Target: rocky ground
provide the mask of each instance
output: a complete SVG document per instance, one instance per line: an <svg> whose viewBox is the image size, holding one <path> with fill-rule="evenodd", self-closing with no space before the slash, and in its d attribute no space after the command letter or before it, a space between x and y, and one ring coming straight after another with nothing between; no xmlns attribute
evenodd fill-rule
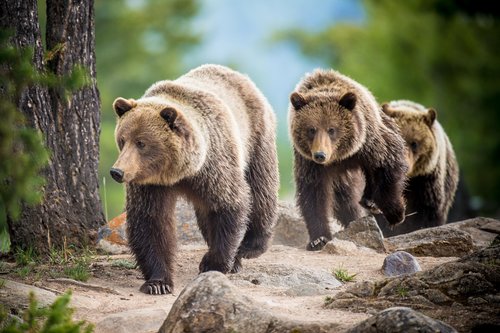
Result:
<svg viewBox="0 0 500 333"><path fill-rule="evenodd" d="M490 246L500 232L500 221L480 218L416 232L383 240L372 218L360 219L344 230L320 252L305 252L307 236L304 224L291 205L282 205L273 245L267 253L256 259L243 261L244 269L239 273L225 276L215 272L198 275L198 264L206 250L193 221L194 217L188 206L181 205L178 210L180 248L176 266L174 295L148 296L137 291L143 281L139 271L131 265L133 259L128 253L96 256L91 264L92 276L85 284L66 279L22 279L5 269L6 282L0 290L0 302L15 311L27 304L27 290L34 290L43 304L50 304L57 295L71 289L73 293L72 302L76 317L94 323L96 332L213 332L404 332L410 331L433 332L479 332L500 330L500 246ZM115 221L109 230L102 230L101 247L117 252L128 250L119 236L124 221ZM355 278L350 282L338 281L334 272L340 269ZM398 272L417 272L397 277Z"/></svg>

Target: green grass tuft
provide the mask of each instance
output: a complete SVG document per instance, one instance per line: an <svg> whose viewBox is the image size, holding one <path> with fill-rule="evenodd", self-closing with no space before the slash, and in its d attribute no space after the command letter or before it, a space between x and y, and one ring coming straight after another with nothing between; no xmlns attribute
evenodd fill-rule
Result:
<svg viewBox="0 0 500 333"><path fill-rule="evenodd" d="M31 265L36 263L38 259L38 257L33 247L29 246L28 248L24 249L17 247L14 253L14 257L16 262L18 266L24 266Z"/></svg>
<svg viewBox="0 0 500 333"><path fill-rule="evenodd" d="M333 274L336 278L338 280L341 282L349 282L354 281L355 277L358 274L350 274L345 268L341 267L337 268L338 269L333 270Z"/></svg>
<svg viewBox="0 0 500 333"><path fill-rule="evenodd" d="M396 291L399 296L403 298L407 296L408 296L409 289L406 287L402 285L401 285L397 287Z"/></svg>
<svg viewBox="0 0 500 333"><path fill-rule="evenodd" d="M111 265L114 267L116 267L128 269L135 269L136 267L136 263L132 261L124 259L116 259L118 260L114 260Z"/></svg>
<svg viewBox="0 0 500 333"><path fill-rule="evenodd" d="M79 281L86 282L90 277L90 270L88 264L82 263L84 262L79 262L64 269L64 275L68 277L69 278Z"/></svg>

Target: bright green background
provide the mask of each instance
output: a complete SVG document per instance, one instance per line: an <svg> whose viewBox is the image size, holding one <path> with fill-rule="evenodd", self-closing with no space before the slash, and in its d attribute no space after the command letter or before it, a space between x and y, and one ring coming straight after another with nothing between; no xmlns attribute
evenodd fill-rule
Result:
<svg viewBox="0 0 500 333"><path fill-rule="evenodd" d="M196 47L213 37L209 30L204 30L208 13L205 6L220 6L221 11L229 12L249 29L266 29L263 44L289 48L305 61L337 69L368 87L380 102L398 99L409 99L437 109L439 120L447 132L454 146L474 205L486 215L499 216L500 186L500 117L498 103L500 98L499 33L499 12L486 1L418 0L393 1L389 0L345 1L331 1L339 10L333 11L317 10L318 19L331 16L331 24L313 27L308 23L316 21L310 14L302 20L293 19L294 27L285 29L272 28L273 21L277 23L286 18L276 13L284 6L311 6L316 2L292 1L255 1L251 11L246 6L250 3L224 0L201 1L189 0L97 0L95 5L96 21L96 51L98 84L102 101L101 161L100 166L101 181L106 176L106 186L100 186L109 219L122 212L124 207L123 188L109 177L109 169L118 155L113 136L115 119L110 103L117 97L138 98L153 82L163 79L174 79L188 70L190 58L204 59L205 53ZM286 105L288 96L284 95L276 111L279 120L278 141L281 181L280 196L293 197L292 164L291 150L287 135ZM285 78L288 71L270 73L266 76L251 73L252 69L267 66L275 51L263 47L264 52L256 56L242 52L241 56L221 63L248 73L259 87L264 87L277 76ZM294 77L274 88L285 88L290 92L301 77ZM244 47L233 42L235 48Z"/></svg>

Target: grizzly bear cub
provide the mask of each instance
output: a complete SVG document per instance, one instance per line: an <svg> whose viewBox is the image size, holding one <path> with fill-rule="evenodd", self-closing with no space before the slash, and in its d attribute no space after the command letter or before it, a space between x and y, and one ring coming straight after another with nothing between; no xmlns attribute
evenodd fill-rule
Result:
<svg viewBox="0 0 500 333"><path fill-rule="evenodd" d="M433 109L428 109L421 105L410 101L400 100L387 103L382 106L384 112L395 120L407 145L407 158L409 166L407 187L404 192L407 203L407 210L409 214L404 223L393 228L389 228L385 225L380 225L386 236L401 234L424 228L441 225L446 222L449 210L453 202L459 179L459 167L452 146L445 132L437 120L437 112Z"/></svg>
<svg viewBox="0 0 500 333"><path fill-rule="evenodd" d="M172 81L160 81L151 86L139 100L116 98L113 106L118 117L115 135L120 154L110 173L116 181L126 183L126 203L129 244L146 281L139 290L149 294L167 294L173 291L173 273L176 242L174 210L177 197L183 196L193 203L200 230L209 248L198 267L200 272L215 270L225 273L241 269L241 258L254 258L266 251L276 217L277 207L278 175L275 138L275 115L266 99L249 78L228 68L215 65L204 65Z"/></svg>
<svg viewBox="0 0 500 333"><path fill-rule="evenodd" d="M408 166L405 160L405 145L396 125L392 119L383 113L372 94L364 87L355 81L333 70L317 70L305 76L290 97L289 119L290 133L294 151L294 173L297 203L306 223L310 239L307 250L320 250L332 236L328 221L331 214L346 227L350 222L367 214L365 208L381 211L390 225L394 225L403 221L405 214L405 203L403 197L405 178Z"/></svg>

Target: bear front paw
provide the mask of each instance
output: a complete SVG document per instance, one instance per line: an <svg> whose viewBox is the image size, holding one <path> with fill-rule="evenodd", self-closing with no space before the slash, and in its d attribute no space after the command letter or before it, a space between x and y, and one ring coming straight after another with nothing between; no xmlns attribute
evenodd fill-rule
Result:
<svg viewBox="0 0 500 333"><path fill-rule="evenodd" d="M171 294L173 290L173 285L167 283L162 280L158 280L154 279L156 280L149 280L144 283L140 288L140 291L146 294L152 295L156 295Z"/></svg>
<svg viewBox="0 0 500 333"><path fill-rule="evenodd" d="M267 251L268 247L268 238L260 237L256 237L249 241L244 241L240 246L238 250L238 256L246 259L250 259L258 257L262 254Z"/></svg>
<svg viewBox="0 0 500 333"><path fill-rule="evenodd" d="M306 250L309 251L318 251L322 249L326 244L329 240L326 237L322 236L318 238L309 242L307 245Z"/></svg>
<svg viewBox="0 0 500 333"><path fill-rule="evenodd" d="M233 266L232 266L227 263L229 260L225 262L221 260L220 255L219 256L215 256L208 253L206 253L200 263L199 268L199 272L201 273L209 271L218 271L225 274L229 272Z"/></svg>
<svg viewBox="0 0 500 333"><path fill-rule="evenodd" d="M363 197L359 203L362 207L368 210L371 214L376 215L382 214L381 210L378 207L373 200L368 199Z"/></svg>

